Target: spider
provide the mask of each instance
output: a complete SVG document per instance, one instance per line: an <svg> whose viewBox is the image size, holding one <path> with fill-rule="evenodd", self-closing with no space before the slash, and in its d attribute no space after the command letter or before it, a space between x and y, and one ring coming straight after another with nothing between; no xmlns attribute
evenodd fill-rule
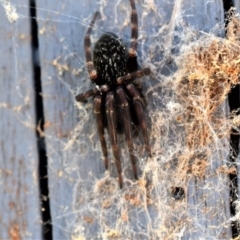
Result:
<svg viewBox="0 0 240 240"><path fill-rule="evenodd" d="M90 37L94 23L101 13L95 12L84 39L84 47L87 67L90 79L94 85L93 89L77 95L75 101L83 102L87 102L87 98L93 96L93 108L96 119L97 130L100 140L102 150L104 157L105 168L108 169L108 155L107 146L104 134L105 127L108 131L114 159L115 160L120 188L123 186L122 172L117 134L124 132L130 157L133 173L136 180L138 177L136 163L136 156L134 155L133 138L133 127L139 129L142 133L146 151L151 156L147 126L144 110L146 106L146 102L144 98L140 84L135 81L135 79L151 73L150 68L139 69L137 58L138 18L134 0L130 0L131 8L131 46L128 52L121 39L115 34L111 32L106 32L99 38L94 47L92 60L91 47L91 42Z"/></svg>

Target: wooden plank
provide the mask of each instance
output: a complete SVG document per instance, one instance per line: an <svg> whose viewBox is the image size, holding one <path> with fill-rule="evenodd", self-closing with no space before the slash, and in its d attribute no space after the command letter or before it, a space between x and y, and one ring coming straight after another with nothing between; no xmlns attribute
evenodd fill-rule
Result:
<svg viewBox="0 0 240 240"><path fill-rule="evenodd" d="M229 221L230 215L229 199L228 178L227 174L218 174L219 168L223 167L228 158L228 148L227 139L215 139L212 144L215 145L215 150L211 150L211 153L207 160L206 172L204 174L204 157L200 159L199 164L196 156L193 155L189 163L191 162L192 174L188 179L187 193L188 195L188 205L187 205L189 217L188 221L191 223L186 230L183 239L207 239L214 238L227 239L231 238L231 226ZM194 31L199 31L196 35L196 39L205 32L207 33L212 32L215 36L224 37L224 30L221 26L224 22L224 13L222 1L214 1L210 2L202 1L183 1L182 9L184 25L193 27ZM210 148L206 146L202 152L195 155L200 156L207 153ZM207 42L204 44L200 42L198 43L203 49L207 46ZM194 167L197 168L197 177L194 173ZM222 108L222 114L226 111L224 105ZM196 136L196 138L206 138L203 136ZM204 126L197 126L196 133L198 128L205 127ZM204 176L198 175L199 172L202 172ZM209 42L211 37L212 41L214 41L213 37L209 36ZM226 146L226 149L222 149L221 146ZM197 149L194 150L197 154Z"/></svg>
<svg viewBox="0 0 240 240"><path fill-rule="evenodd" d="M40 36L39 35L41 65L42 73L42 83L45 112L45 119L46 123L45 130L49 168L49 188L54 239L70 239L74 229L77 215L74 203L77 192L77 184L83 182L85 177L87 184L88 171L93 170L95 175L96 167L92 169L92 164L87 165L90 159L98 159L96 153L90 151L92 144L87 136L87 132L91 129L91 125L84 126L88 117L87 112L82 111L81 118L86 117L79 122L78 114L74 98L77 88L82 85L83 76L86 78L85 84L86 88L89 84L86 72L82 76L84 67L84 62L82 45L83 36L85 29L83 22L84 17L88 17L91 9L90 5L85 3L86 8L83 7L83 3L76 7L76 3L62 0L60 5L57 1L36 1ZM92 118L89 124L93 123Z"/></svg>
<svg viewBox="0 0 240 240"><path fill-rule="evenodd" d="M240 155L238 152L238 155L236 159L237 173L237 174L238 194L237 192L238 196L239 196L240 190L240 180L239 167L240 159ZM240 220L239 213L240 205L239 198L238 199L235 203L234 202L236 209L236 214L232 219L238 223L239 223L239 218ZM233 1L236 12L239 18L240 10L240 2L237 0L235 0ZM240 41L239 40L240 24L236 25L238 26L235 26L233 33L237 34L236 35L236 40ZM238 128L239 126L239 122L237 122L238 124Z"/></svg>
<svg viewBox="0 0 240 240"><path fill-rule="evenodd" d="M1 1L0 12L1 16L0 29L1 38L0 39L1 52L0 65L1 72L0 91L0 114L1 118L0 125L0 197L0 209L0 239L41 239L41 218L39 206L38 165L38 158L36 146L35 121L35 112L32 68L31 57L30 32L28 13L28 1L21 1L25 8L17 7L15 13L14 6L7 3L7 1Z"/></svg>
<svg viewBox="0 0 240 240"><path fill-rule="evenodd" d="M229 221L230 216L229 209L229 200L228 177L226 174L217 174L219 167L224 165L227 160L228 150L227 138L213 144L216 148L215 153L212 149L210 157L206 160L206 171L203 159L197 160L197 148L191 149L188 145L186 139L189 131L188 120L184 114L187 112L186 107L191 107L192 102L185 104L183 100L188 101L188 97L189 93L179 88L181 85L172 82L170 78L174 78L179 81L179 75L186 78L188 77L182 73L188 69L179 69L175 75L166 78L162 88L155 88L150 95L155 91L159 92L158 100L155 99L154 106L163 106L161 114L158 114L154 121L162 121L162 127L163 135L157 143L163 148L159 152L164 155L159 157L160 161L169 163L168 174L163 174L165 180L164 185L160 189L177 186L184 187L187 197L184 203L171 201L165 203L163 208L169 209L168 214L164 216L168 223L166 233L167 236L183 237L181 239L207 239L214 238L227 239L231 238L231 227ZM174 59L178 56L180 48L180 60L184 62L182 55L186 56L187 51L190 51L190 47L195 41L195 46L200 45L203 49L208 45L197 41L200 37L205 35L209 42L213 35L224 36L224 29L219 25L224 23L224 14L222 1L209 1L175 1L169 26L170 31L166 34L165 41L162 43L165 49L165 59L170 62L167 66L158 68L158 72L166 74L164 70L174 67ZM192 136L199 139L205 136L194 136L198 132L197 129L201 129L201 126L195 126L196 133L192 132ZM178 116L184 118L182 126L174 119ZM193 169L196 167L203 175L196 176ZM181 67L185 66L179 60L175 60ZM221 144L227 149L218 149ZM166 168L166 164L162 164L162 169ZM155 66L163 65L156 62ZM153 41L150 45L156 45ZM159 176L158 181L162 181ZM205 150L209 149L206 145ZM198 155L204 154L204 151ZM208 35L211 31L212 35ZM222 111L225 111L224 106ZM176 167L173 166L178 163Z"/></svg>
<svg viewBox="0 0 240 240"><path fill-rule="evenodd" d="M237 13L240 13L240 2L237 0L233 0L233 2L234 8L235 8Z"/></svg>
<svg viewBox="0 0 240 240"><path fill-rule="evenodd" d="M49 165L49 185L54 239L66 238L81 239L106 238L129 239L172 239L176 237L206 239L210 237L230 239L231 235L230 231L227 181L227 176L211 175L222 163L218 156L213 156L209 160L211 166L203 180L188 178L184 184L172 170L174 160L170 157L177 155L179 150L173 141L179 140L183 133L176 128L175 139L172 134L175 130L168 118L164 125L159 119L163 119L174 91L164 84L177 68L174 59L178 54L180 48L186 39L186 34L191 32L194 40L200 31L210 32L218 23L223 23L223 12L222 1L163 1L136 1L137 9L139 16L139 54L141 66L150 66L158 80L146 80L143 85L149 102L148 109L148 114L152 121L152 138L155 157L146 164L146 159L142 157L138 150L139 162L147 179L152 179L149 183L147 190L144 186L144 181L133 181L127 154L123 153L122 160L125 186L123 190L119 190L112 162L110 172L105 172L100 145L96 131L91 102L87 104L76 104L74 98L75 94L88 90L91 85L86 70L83 46L83 39L94 12L99 9L102 17L95 25L92 36L93 43L105 31L120 32L125 40L130 40L130 9L128 1L90 1L79 3L63 0L61 2L42 0L37 3L40 38L41 61L46 125L46 136ZM177 185L182 185L187 193L187 199L179 202L171 200L170 188ZM214 32L219 35L223 34L222 29ZM192 31L186 31L191 25ZM214 187L221 186L221 191ZM223 161L227 159L224 153ZM155 121L154 116L160 117ZM166 128L167 134L163 135Z"/></svg>

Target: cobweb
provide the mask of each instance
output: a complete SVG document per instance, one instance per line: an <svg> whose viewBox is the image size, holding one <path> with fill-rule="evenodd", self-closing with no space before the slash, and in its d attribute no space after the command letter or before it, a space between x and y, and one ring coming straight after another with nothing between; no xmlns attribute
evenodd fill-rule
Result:
<svg viewBox="0 0 240 240"><path fill-rule="evenodd" d="M113 160L109 171L105 171L100 144L96 130L91 100L86 104L75 103L74 95L91 88L86 68L83 49L83 38L94 11L100 10L101 18L94 27L92 38L93 44L104 31L119 33L128 46L130 38L130 6L128 1L107 1L101 0L77 5L75 1L62 2L58 5L44 1L37 3L37 19L39 27L40 53L44 104L46 121L45 132L49 165L49 185L53 227L55 239L117 239L224 239L224 234L229 235L230 221L240 218L230 219L228 199L228 173L236 173L236 167L228 165L229 137L232 129L238 130L240 120L236 113L230 114L226 106L226 98L232 87L239 83L240 51L239 47L240 27L239 16L232 12L229 16L229 22L226 39L220 37L224 31L224 22L211 26L207 33L189 26L186 22L188 15L187 11L178 11L180 6L170 1L159 2L148 0L136 1L139 20L139 62L142 67L150 67L153 73L151 78L145 76L142 80L144 93L148 102L147 113L153 157L146 156L141 138L135 140L135 151L138 161L140 179L135 181L132 175L130 162L123 136L119 136L123 172L124 188L120 191ZM29 7L14 1L1 1L10 22L18 21L19 17L29 21L29 17L21 14L21 9ZM183 188L183 194L177 201L173 190ZM173 11L175 17L170 18Z"/></svg>

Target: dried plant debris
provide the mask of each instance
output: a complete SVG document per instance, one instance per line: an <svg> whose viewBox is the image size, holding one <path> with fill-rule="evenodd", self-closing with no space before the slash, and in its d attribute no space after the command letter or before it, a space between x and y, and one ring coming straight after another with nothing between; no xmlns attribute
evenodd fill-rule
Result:
<svg viewBox="0 0 240 240"><path fill-rule="evenodd" d="M198 177L202 178L208 165L207 161L214 155L214 152L229 148L229 141L226 146L225 140L229 138L232 128L237 128L238 118L235 114L227 112L226 105L226 100L229 93L234 86L239 83L240 65L240 47L239 43L240 29L240 21L238 16L230 15L226 39L218 38L211 35L206 35L202 37L196 42L187 47L183 48L182 53L178 59L178 63L179 71L175 74L174 83L176 98L182 109L181 114L175 117L176 121L184 125L185 131L185 139L184 148L179 159L185 159L185 164L184 168L187 172L191 168L191 173ZM179 165L183 170L183 160ZM194 165L199 166L199 168L193 168ZM197 159L198 164L196 164L194 159ZM199 158L201 163L205 163L199 165Z"/></svg>
<svg viewBox="0 0 240 240"><path fill-rule="evenodd" d="M240 70L240 17L230 13L225 39L217 37L211 34L205 34L195 41L181 47L180 54L175 58L178 69L172 76L165 79L161 86L161 103L165 105L165 111L157 112L151 115L158 116L153 120L152 135L156 134L156 140L153 147L158 153L158 165L152 173L151 183L146 185L156 190L151 191L148 197L154 202L161 201L161 205L172 210L160 227L167 226L167 218L170 225L180 229L189 228L191 222L196 227L198 220L184 211L184 207L188 209L192 207L189 198L200 204L210 199L214 198L214 194L221 194L228 189L226 175L236 172L235 168L227 166L230 144L229 139L232 129L239 131L239 118L236 114L237 111L230 113L228 107L227 97L233 87L239 84ZM217 199L214 205L206 203L208 207L202 208L194 204L193 208L204 215L207 210L213 215L217 215L228 221L220 212L221 205ZM147 162L144 174L149 175L152 163ZM186 198L178 196L178 192L183 190ZM208 190L215 187L217 182L220 187L212 192ZM198 197L198 189L205 197ZM181 213L181 217L174 220L174 216ZM169 200L164 203L164 197ZM171 233L170 227L167 234ZM167 196L166 191L171 192Z"/></svg>

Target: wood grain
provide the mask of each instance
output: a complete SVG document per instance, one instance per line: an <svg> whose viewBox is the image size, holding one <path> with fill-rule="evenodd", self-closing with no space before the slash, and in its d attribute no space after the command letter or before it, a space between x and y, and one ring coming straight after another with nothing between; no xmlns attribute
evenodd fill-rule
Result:
<svg viewBox="0 0 240 240"><path fill-rule="evenodd" d="M35 112L32 67L31 56L30 33L28 14L28 8L17 8L17 13L21 13L23 17L12 23L8 20L4 9L1 4L0 9L1 18L0 27L0 32L1 36L0 41L1 50L0 67L1 71L0 90L0 114L1 118L0 125L0 200L0 239L41 239L41 218L39 206L38 165L38 158L36 146L35 121ZM28 1L21 1L27 7L28 7Z"/></svg>

